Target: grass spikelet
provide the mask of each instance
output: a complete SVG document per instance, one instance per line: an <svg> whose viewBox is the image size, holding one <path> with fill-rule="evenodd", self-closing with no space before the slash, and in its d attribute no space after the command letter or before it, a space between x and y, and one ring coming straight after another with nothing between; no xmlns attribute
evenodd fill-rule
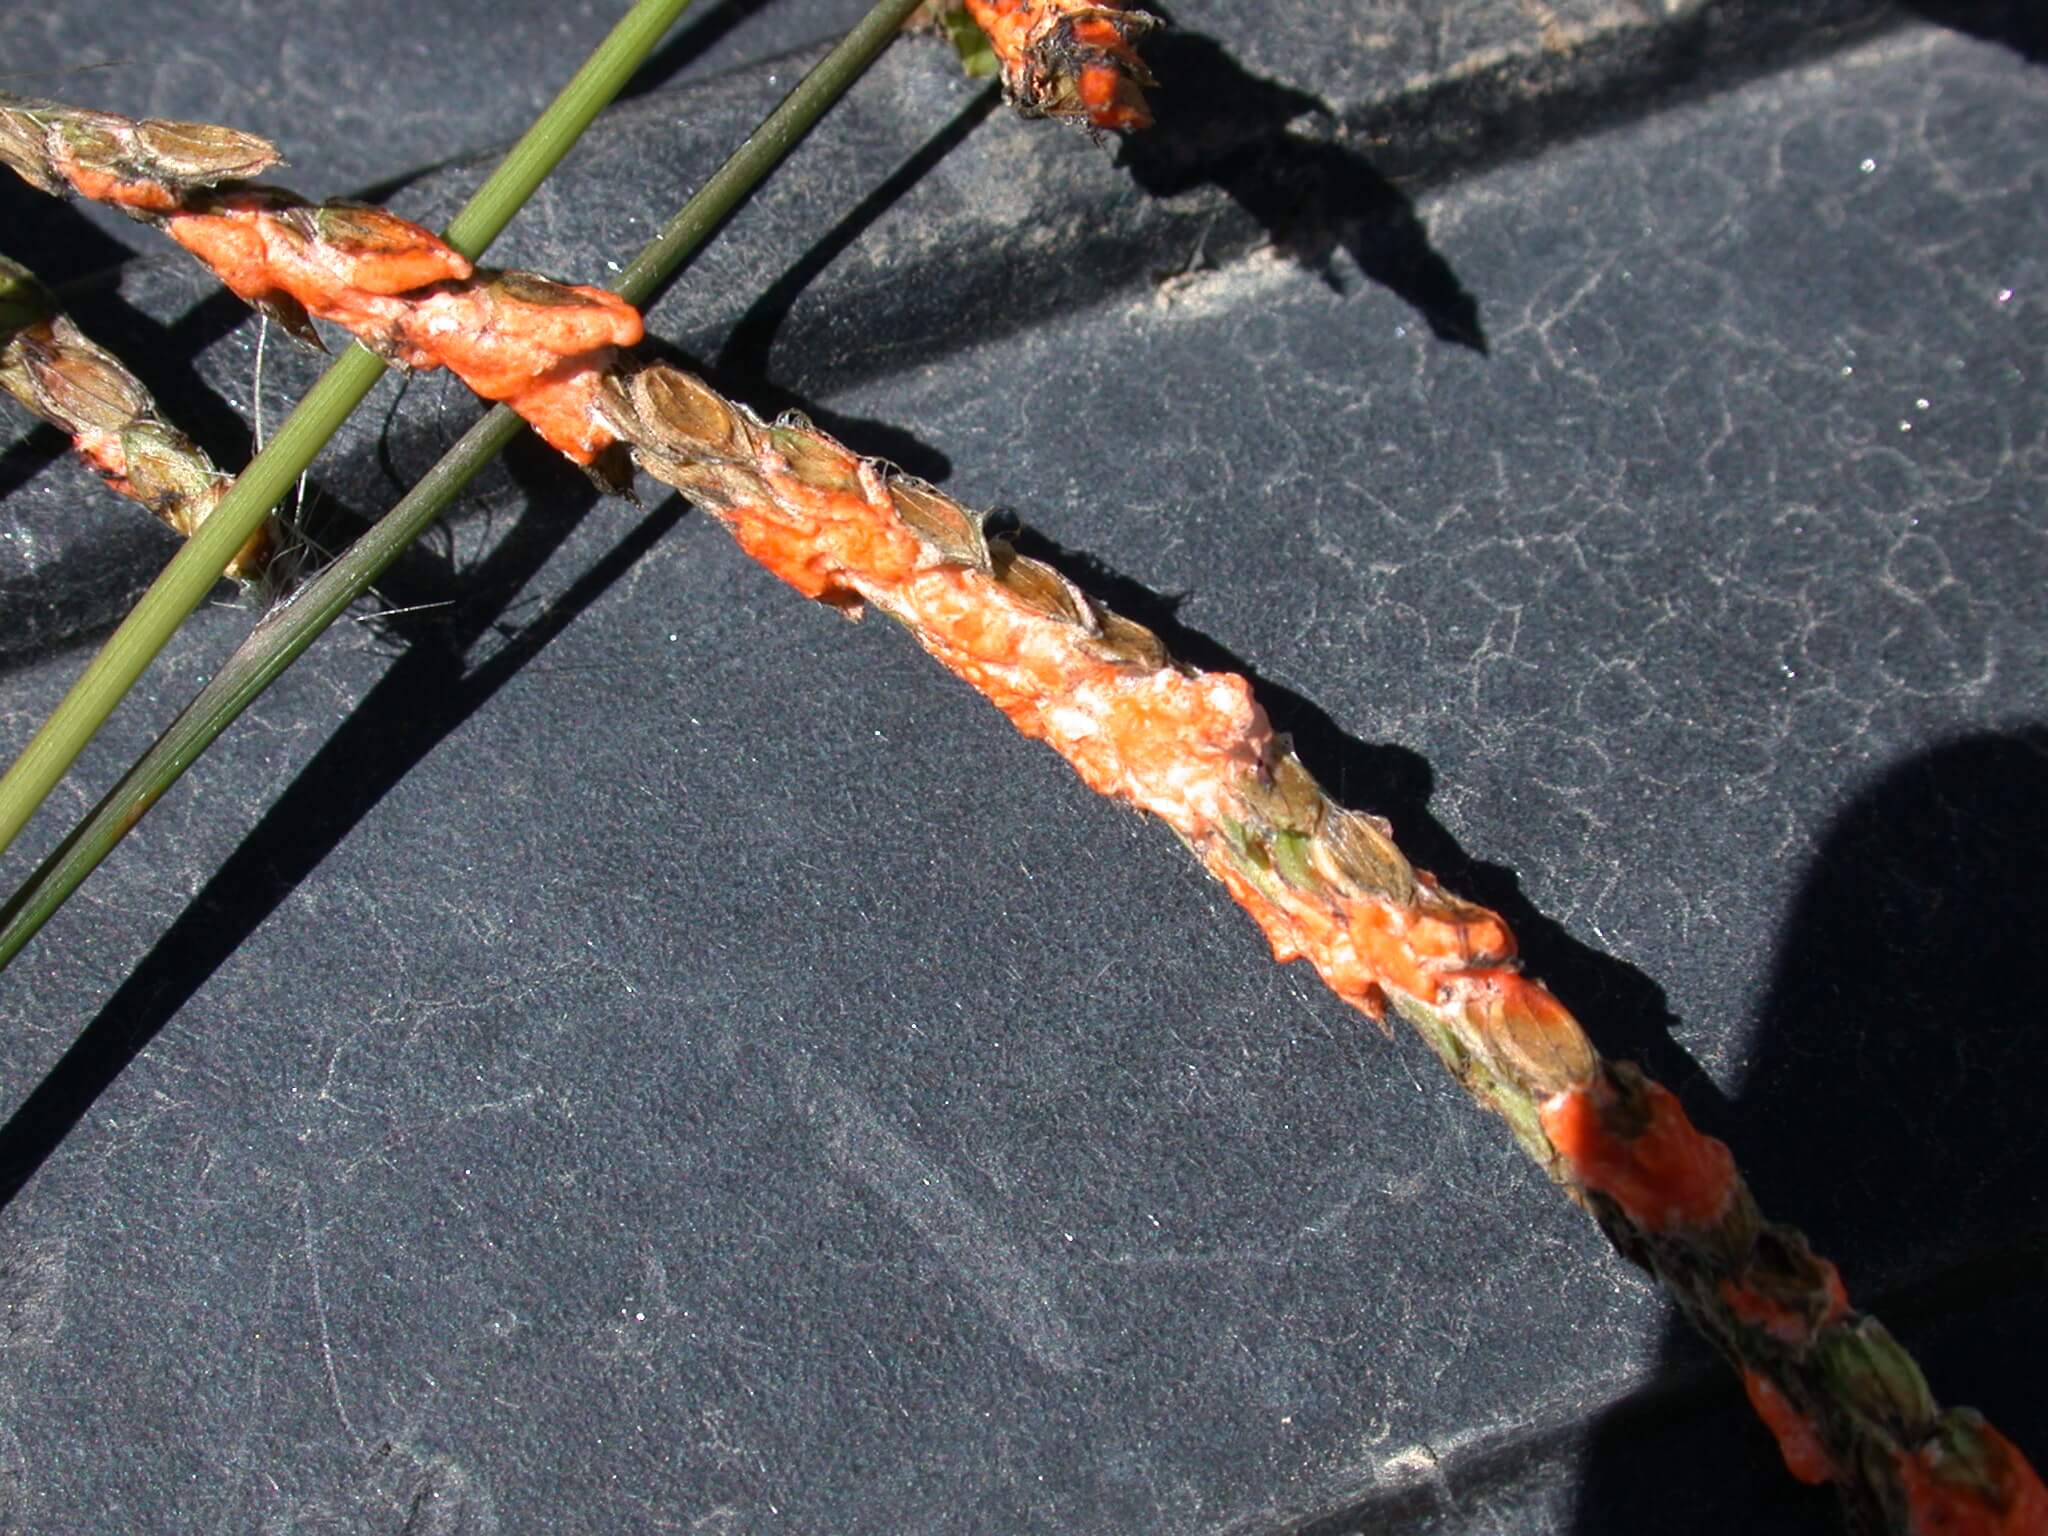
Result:
<svg viewBox="0 0 2048 1536"><path fill-rule="evenodd" d="M176 207L200 188L255 177L282 161L276 147L260 137L220 126L153 119L138 120L0 92L0 160L41 191L59 196L68 190L142 217Z"/></svg>
<svg viewBox="0 0 2048 1536"><path fill-rule="evenodd" d="M112 354L86 337L28 270L0 256L0 386L29 411L70 437L75 455L102 475L109 488L145 507L181 537L190 537L205 521L232 483L191 440L163 419L147 388ZM242 547L227 570L228 576L247 585L261 575L273 545L274 529L266 523Z"/></svg>
<svg viewBox="0 0 2048 1536"><path fill-rule="evenodd" d="M91 115L97 142L111 147L92 161L89 175L65 173L65 185L155 223L214 272L224 285L301 339L319 344L312 318L337 324L393 365L421 371L446 366L483 399L510 404L550 444L579 464L591 466L611 443L590 414L597 380L617 347L637 344L643 332L637 309L604 289L563 284L528 273L480 269L433 232L381 209L347 201L313 204L284 189L250 185L213 193L172 177L159 158L145 176L139 159L119 147L141 139L145 124L99 112ZM42 117L70 112L43 104Z"/></svg>

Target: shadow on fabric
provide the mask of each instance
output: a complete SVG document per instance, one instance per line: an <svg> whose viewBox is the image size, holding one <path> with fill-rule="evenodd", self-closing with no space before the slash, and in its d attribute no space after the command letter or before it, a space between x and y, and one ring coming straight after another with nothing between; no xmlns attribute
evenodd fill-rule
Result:
<svg viewBox="0 0 2048 1536"><path fill-rule="evenodd" d="M1123 141L1118 162L1149 195L1163 198L1214 185L1255 221L1275 249L1316 272L1333 287L1342 287L1337 253L1348 253L1362 274L1414 308L1440 340L1487 352L1477 302L1434 246L1410 198L1351 146L1340 116L1318 97L1244 71L1217 42L1195 33L1167 28L1145 40L1145 59L1162 84L1149 93L1156 126Z"/></svg>
<svg viewBox="0 0 2048 1536"><path fill-rule="evenodd" d="M2048 8L2038 0L1908 0L1906 9L1934 23L2009 47L2035 63L2048 63Z"/></svg>
<svg viewBox="0 0 2048 1536"><path fill-rule="evenodd" d="M1247 678L1275 728L1288 736L1303 764L1339 803L1388 817L1403 853L1459 895L1491 907L1507 921L1529 970L1571 1001L1577 1015L1606 1053L1637 1061L1680 1095L1691 1113L1712 1117L1724 1107L1713 1085L1671 1034L1674 1021L1660 987L1634 966L1584 945L1530 902L1513 871L1469 855L1430 810L1435 778L1426 758L1394 743L1369 743L1350 735L1313 701L1267 677L1245 659L1177 619L1178 598L1159 594L1093 556L1065 548L1038 533L997 518L989 525L1023 553L1052 565L1105 606L1154 630L1178 661L1210 671L1235 672Z"/></svg>
<svg viewBox="0 0 2048 1536"><path fill-rule="evenodd" d="M507 633L501 620L562 543L596 494L588 482L539 445L522 441L506 454L506 463L540 512L528 513L468 579L446 618L425 627L289 785L54 1066L0 1127L0 1208L7 1206L103 1094L198 990L406 773L477 710L628 570L684 513L680 500L668 499L528 623ZM472 665L469 649L495 635L501 641L485 661Z"/></svg>
<svg viewBox="0 0 2048 1536"><path fill-rule="evenodd" d="M2048 1321L2038 1303L2048 1276L2047 1040L2031 987L2048 913L2048 728L2032 727L1953 740L1898 764L1857 796L1830 829L1786 926L1743 1090L1704 1127L1730 1140L1767 1216L1799 1226L1840 1268L1856 1303L1882 1318L1920 1360L1941 1403L1973 1405L2036 1459L2048 1443L2048 1405L2032 1363L2048 1359ZM1680 1536L1829 1530L1837 1522L1831 1493L1793 1484L1730 1373L1718 1371L1709 1384L1656 1406L1624 1405L1591 1429L1575 1529L1587 1536L1644 1528ZM1702 1360L1705 1347L1687 1330L1666 1338L1664 1376Z"/></svg>

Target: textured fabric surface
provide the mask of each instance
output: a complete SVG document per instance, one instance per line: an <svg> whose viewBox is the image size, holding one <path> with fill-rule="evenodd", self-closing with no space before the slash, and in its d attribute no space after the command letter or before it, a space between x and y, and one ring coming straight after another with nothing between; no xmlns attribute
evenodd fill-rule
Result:
<svg viewBox="0 0 2048 1536"><path fill-rule="evenodd" d="M1259 939L1163 830L1097 801L894 631L805 606L674 501L610 502L528 445L386 582L387 617L342 625L258 704L1 978L0 1525L29 1529L1283 1532L1829 1529L1830 1498L1792 1485L1734 1383L1408 1037L1386 1042ZM2048 395L2048 83L2025 25L1995 6L1906 21L1854 6L1187 3L1152 47L1160 136L1121 148L996 113L936 43L898 47L650 313L649 332L766 412L799 405L840 437L1021 522L1020 542L1205 664L1245 671L1317 775L1457 889L1505 912L1538 976L1734 1147L1771 1214L1801 1224L1927 1365L1940 1397L1981 1407L2040 1461L2048 1409L2020 1362L2045 1358L2042 1060L2024 992L2048 849ZM462 68L417 13L330 12L288 46L197 3L121 23L188 62L21 87L131 110L219 116L278 138L309 195L401 181L396 207L444 217L609 18L515 9ZM657 81L607 116L492 257L598 283L779 95L856 6L704 4ZM222 464L244 459L252 402L271 428L318 367L255 325L137 227L128 262L79 213L7 189L7 247L42 270ZM169 543L10 415L0 482L0 748L24 742ZM312 476L303 513L328 543L390 503L474 415L456 386L389 380ZM82 811L247 628L228 607L203 611L53 803ZM24 70L75 65L87 5L0 24ZM10 881L63 830L49 816L6 859Z"/></svg>

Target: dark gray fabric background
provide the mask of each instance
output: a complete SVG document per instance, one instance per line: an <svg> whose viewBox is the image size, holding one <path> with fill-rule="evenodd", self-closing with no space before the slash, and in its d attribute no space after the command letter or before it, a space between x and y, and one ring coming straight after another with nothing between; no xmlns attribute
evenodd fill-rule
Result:
<svg viewBox="0 0 2048 1536"><path fill-rule="evenodd" d="M1096 800L893 630L804 605L673 500L609 501L526 445L384 587L387 615L339 625L161 806L0 981L0 1528L27 1531L1684 1532L1829 1530L1830 1497L1793 1486L1728 1376L1409 1038L1386 1041L1260 940L1163 831ZM1643 1060L1737 1149L1769 1211L1804 1224L1958 1400L2048 1455L2038 964L2047 840L2048 80L2030 7L1673 0L1180 0L1155 47L1160 133L1122 149L1001 114L935 44L898 46L651 313L658 344L768 411L800 405L843 438L1021 521L1028 546L1166 634L1191 661L1246 670L1317 771L1457 889L1497 905L1606 1050ZM276 136L308 195L376 191L416 218L444 218L612 18L606 6L256 7L220 0L87 3L0 15L8 86L130 111L215 118ZM493 253L570 279L601 281L862 8L851 0L706 1ZM256 327L152 235L4 187L0 229L225 462L246 457L252 409L273 429L318 365ZM0 748L17 749L166 553L167 539L12 415L0 461ZM459 388L389 380L311 476L302 516L326 543L382 509L474 416ZM226 601L201 613L0 870L16 880L202 680L249 623Z"/></svg>

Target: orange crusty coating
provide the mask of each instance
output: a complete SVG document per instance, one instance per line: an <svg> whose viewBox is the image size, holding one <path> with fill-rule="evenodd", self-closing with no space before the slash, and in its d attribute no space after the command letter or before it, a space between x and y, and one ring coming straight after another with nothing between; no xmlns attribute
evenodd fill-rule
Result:
<svg viewBox="0 0 2048 1536"><path fill-rule="evenodd" d="M1020 731L1058 750L1091 789L1162 818L1183 838L1263 930L1278 959L1307 958L1344 999L1379 1019L1390 991L1460 1014L1473 1034L1572 1082L1591 1069L1592 1054L1574 1020L1543 987L1514 969L1514 939L1498 915L1444 893L1424 874L1399 901L1322 880L1315 889L1249 874L1229 829L1257 820L1244 797L1271 776L1285 751L1244 678L1135 657L1105 642L1102 617L1076 593L1049 612L1042 598L976 563L949 557L913 530L884 471L830 440L800 428L734 428L738 414L694 382L671 373L692 426L742 463L736 474L686 467L680 475L704 495L747 552L805 595L849 609L869 601L902 621L937 660L992 701Z"/></svg>
<svg viewBox="0 0 2048 1536"><path fill-rule="evenodd" d="M1582 1186L1612 1198L1636 1226L1652 1235L1682 1229L1701 1231L1716 1225L1736 1198L1739 1185L1733 1159L1726 1144L1695 1129L1674 1094L1660 1085L1643 1079L1637 1103L1624 1108L1612 1079L1604 1074L1547 1099L1540 1111L1543 1128ZM1641 1123L1623 1123L1638 1115Z"/></svg>
<svg viewBox="0 0 2048 1536"><path fill-rule="evenodd" d="M127 460L119 432L82 424L71 436L73 452L83 462L100 474L107 487L119 495L132 500L142 499L129 479ZM181 528L176 530L189 536L191 528Z"/></svg>
<svg viewBox="0 0 2048 1536"><path fill-rule="evenodd" d="M407 368L446 366L480 397L509 405L558 451L580 464L589 464L616 439L598 422L593 409L603 379L616 363L617 349L638 343L644 333L640 315L630 304L605 290L581 285L559 285L524 273L504 272L489 281L438 285L413 302L391 340L391 354Z"/></svg>
<svg viewBox="0 0 2048 1536"><path fill-rule="evenodd" d="M1793 1347L1808 1345L1820 1330L1849 1316L1850 1309L1847 1294L1836 1267L1827 1260L1808 1256L1821 1278L1819 1290L1819 1309L1816 1316L1732 1278L1723 1278L1716 1289L1733 1317L1766 1332L1779 1342Z"/></svg>
<svg viewBox="0 0 2048 1536"><path fill-rule="evenodd" d="M84 165L67 153L53 154L53 164L80 194L89 200L148 213L170 212L179 206L182 196L177 190L149 177L125 177L113 171Z"/></svg>
<svg viewBox="0 0 2048 1536"><path fill-rule="evenodd" d="M457 252L421 227L377 210L345 206L307 207L254 189L213 199L201 209L172 213L163 221L172 237L207 264L233 292L255 304L281 296L340 326L401 366L420 370L445 365L483 398L504 402L526 419L552 447L586 465L614 440L591 414L597 386L619 347L637 344L643 333L640 316L626 301L598 288L556 284L520 273L479 273Z"/></svg>
<svg viewBox="0 0 2048 1536"><path fill-rule="evenodd" d="M1763 1331L1790 1350L1803 1353L1812 1347L1822 1330L1848 1318L1851 1311L1846 1291L1833 1263L1807 1254L1808 1261L1819 1276L1819 1286L1800 1291L1804 1307L1760 1290L1751 1277L1722 1279L1715 1289L1734 1319ZM1817 1427L1770 1379L1751 1365L1738 1368L1746 1393L1756 1413L1775 1438L1788 1472L1796 1479L1813 1485L1830 1481L1837 1473Z"/></svg>
<svg viewBox="0 0 2048 1536"><path fill-rule="evenodd" d="M322 238L321 210L254 188L209 199L197 207L169 214L164 226L172 238L207 264L226 286L248 302L260 303L280 293L353 333L388 325L403 306L381 302L446 279L464 280L473 274L469 260L424 229L388 214L351 209L349 239Z"/></svg>
<svg viewBox="0 0 2048 1536"><path fill-rule="evenodd" d="M0 158L36 187L55 193L64 182L86 198L123 208L140 217L172 211L197 189L257 176L280 160L275 146L257 136L214 125L154 119L135 119L0 93Z"/></svg>
<svg viewBox="0 0 2048 1536"><path fill-rule="evenodd" d="M1974 1428L1987 1454L1988 1465L1973 1470L1976 1476L1965 1476L1936 1442L1896 1457L1897 1469L1906 1495L1911 1536L2041 1536L2048 1531L2048 1488L2015 1446L1994 1428L1980 1422ZM1990 1483L1988 1498L1979 1483Z"/></svg>
<svg viewBox="0 0 2048 1536"><path fill-rule="evenodd" d="M1140 86L1151 82L1131 45L1134 37L1153 22L1141 13L1126 10L1125 0L1091 3L1087 0L964 0L969 13L986 34L1002 66L1004 82L1013 101L1030 114L1082 117L1097 130L1142 130L1152 122Z"/></svg>
<svg viewBox="0 0 2048 1536"><path fill-rule="evenodd" d="M1831 1481L1837 1473L1814 1424L1761 1372L1748 1366L1740 1368L1740 1378L1753 1409L1775 1439L1789 1474L1800 1482L1815 1485Z"/></svg>
<svg viewBox="0 0 2048 1536"><path fill-rule="evenodd" d="M2048 1531L2048 1488L2014 1445L1990 1425L1977 1422L1973 1429L1981 1447L1981 1464L1965 1469L1935 1438L1913 1451L1896 1453L1893 1466L1906 1501L1907 1529L1913 1536L2041 1536ZM1830 1481L1838 1474L1813 1423L1762 1373L1745 1366L1740 1375L1753 1409L1775 1436L1788 1471L1796 1479L1813 1485Z"/></svg>

